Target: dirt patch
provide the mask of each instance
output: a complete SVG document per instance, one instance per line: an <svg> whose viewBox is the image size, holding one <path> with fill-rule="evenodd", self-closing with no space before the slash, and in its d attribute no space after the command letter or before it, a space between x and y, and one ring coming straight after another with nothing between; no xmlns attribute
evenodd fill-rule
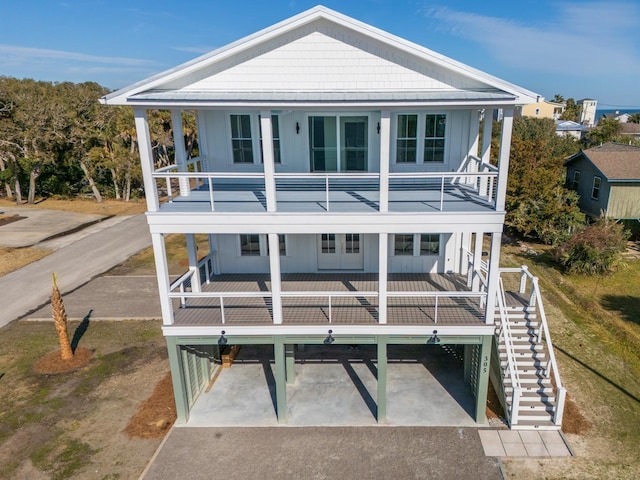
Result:
<svg viewBox="0 0 640 480"><path fill-rule="evenodd" d="M33 369L34 373L47 375L71 372L81 368L88 364L89 360L93 357L94 351L84 348L77 348L74 353L74 355L71 359L63 360L61 357L60 349L49 353L43 357L34 365Z"/></svg>
<svg viewBox="0 0 640 480"><path fill-rule="evenodd" d="M168 373L155 387L150 397L141 404L137 411L131 419L125 429L125 433L131 438L163 438L176 420L176 411L173 388L170 373Z"/></svg>
<svg viewBox="0 0 640 480"><path fill-rule="evenodd" d="M581 412L573 400L567 395L565 403L562 427L562 432L579 435L586 433L589 429L591 425L590 424Z"/></svg>
<svg viewBox="0 0 640 480"><path fill-rule="evenodd" d="M59 210L80 213L95 214L108 216L111 215L132 215L146 212L146 203L143 199L138 202L134 201L126 202L118 200L106 199L99 203L91 199L73 199L47 198L38 200L35 204L31 205L23 203L17 207L23 208L29 208ZM16 203L5 198L0 198L0 207L16 207Z"/></svg>
<svg viewBox="0 0 640 480"><path fill-rule="evenodd" d="M18 215L0 215L0 227L21 220L28 218L23 216Z"/></svg>
<svg viewBox="0 0 640 480"><path fill-rule="evenodd" d="M31 247L18 248L0 247L0 276L5 275L47 256L52 253L52 251Z"/></svg>
<svg viewBox="0 0 640 480"><path fill-rule="evenodd" d="M486 413L487 419L492 420L499 420L504 422L505 416L504 410L494 389L493 384L489 381L487 396L487 402Z"/></svg>

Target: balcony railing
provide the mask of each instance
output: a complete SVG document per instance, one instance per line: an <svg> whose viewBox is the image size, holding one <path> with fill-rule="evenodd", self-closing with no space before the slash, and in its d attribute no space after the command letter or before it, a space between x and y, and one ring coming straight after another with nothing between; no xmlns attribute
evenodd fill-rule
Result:
<svg viewBox="0 0 640 480"><path fill-rule="evenodd" d="M380 210L381 201L385 201L381 192L388 192L388 212L444 212L493 210L495 206L495 196L498 173L495 167L481 163L476 157L469 157L457 172L389 172L387 185L382 185L380 173L331 173L327 172L299 173L275 173L273 179L275 186L275 209L281 212L371 212ZM165 190L170 208L164 206L166 210L193 210L214 212L258 212L267 210L267 189L265 173L219 172L202 172L196 167L202 164L197 158L190 164L193 171L182 172L175 166L165 167L152 173L157 186Z"/></svg>

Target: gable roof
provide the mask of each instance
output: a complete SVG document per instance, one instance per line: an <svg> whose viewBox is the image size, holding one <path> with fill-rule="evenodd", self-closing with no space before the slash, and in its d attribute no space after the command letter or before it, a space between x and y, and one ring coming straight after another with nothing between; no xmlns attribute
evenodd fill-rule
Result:
<svg viewBox="0 0 640 480"><path fill-rule="evenodd" d="M580 159L585 158L589 161L606 177L608 181L640 181L640 147L609 142L599 146L585 150L582 150L565 161L566 166Z"/></svg>
<svg viewBox="0 0 640 480"><path fill-rule="evenodd" d="M513 105L536 102L537 94L492 76L408 41L321 6L317 6L300 14L176 67L109 94L100 100L105 104L152 105L183 104L193 105L256 104L301 104L334 102L364 104L461 104Z"/></svg>

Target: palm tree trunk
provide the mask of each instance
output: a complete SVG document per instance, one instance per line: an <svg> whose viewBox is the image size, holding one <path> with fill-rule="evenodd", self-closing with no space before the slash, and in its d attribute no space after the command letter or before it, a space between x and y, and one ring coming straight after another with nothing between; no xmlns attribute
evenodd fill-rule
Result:
<svg viewBox="0 0 640 480"><path fill-rule="evenodd" d="M52 312L54 322L59 341L62 360L67 360L73 358L73 352L70 343L67 330L67 317L61 294L57 285L55 272L53 275L53 286L51 298Z"/></svg>

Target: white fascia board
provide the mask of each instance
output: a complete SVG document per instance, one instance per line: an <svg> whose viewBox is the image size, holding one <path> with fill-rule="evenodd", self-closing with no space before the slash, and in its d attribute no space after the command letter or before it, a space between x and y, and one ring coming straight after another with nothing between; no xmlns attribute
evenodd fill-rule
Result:
<svg viewBox="0 0 640 480"><path fill-rule="evenodd" d="M299 14L190 61L102 97L99 101L104 104L121 105L128 105L130 97L146 90L150 90L202 68L230 57L257 44L268 41L273 38L285 34L314 21L323 19L353 30L422 59L442 66L453 71L503 90L516 96L516 105L538 102L541 96L531 91L505 81L419 45L324 7L318 6ZM162 106L162 104L148 106Z"/></svg>
<svg viewBox="0 0 640 480"><path fill-rule="evenodd" d="M380 233L403 233L410 232L435 233L481 231L488 233L499 233L503 232L504 213L463 213L413 214L381 213L365 214L328 214L314 215L307 213L243 214L234 213L146 213L151 233L270 233L293 234L332 233L350 233L354 232L375 234Z"/></svg>
<svg viewBox="0 0 640 480"><path fill-rule="evenodd" d="M199 337L218 337L224 329L224 336L232 336L236 335L247 336L305 335L312 335L316 336L327 335L328 329L332 330L332 336L349 335L384 335L421 336L432 335L435 329L438 336L470 336L493 335L495 330L495 325L459 326L447 326L436 324L416 326L381 325L345 325L325 324L321 325L288 326L284 325L260 326L233 326L227 325L205 326L181 326L163 325L162 329L164 336Z"/></svg>

